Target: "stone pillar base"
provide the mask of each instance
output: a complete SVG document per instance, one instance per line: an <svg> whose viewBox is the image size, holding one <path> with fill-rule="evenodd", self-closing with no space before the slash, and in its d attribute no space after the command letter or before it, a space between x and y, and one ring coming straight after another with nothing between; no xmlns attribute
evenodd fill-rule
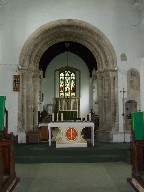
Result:
<svg viewBox="0 0 144 192"><path fill-rule="evenodd" d="M101 142L112 142L113 141L112 137L113 139L111 131L101 130L97 130L96 133L96 141Z"/></svg>

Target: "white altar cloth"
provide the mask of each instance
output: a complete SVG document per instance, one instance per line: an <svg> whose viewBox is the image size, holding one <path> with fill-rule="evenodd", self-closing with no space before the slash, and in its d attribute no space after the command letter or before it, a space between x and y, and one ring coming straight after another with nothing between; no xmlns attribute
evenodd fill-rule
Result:
<svg viewBox="0 0 144 192"><path fill-rule="evenodd" d="M91 142L94 147L94 123L92 122L86 122L82 121L84 122L52 122L48 123L49 140L49 146L51 146L51 128L54 127L61 127L59 128L66 127L73 127L82 129L82 128L86 127L90 127L91 129Z"/></svg>

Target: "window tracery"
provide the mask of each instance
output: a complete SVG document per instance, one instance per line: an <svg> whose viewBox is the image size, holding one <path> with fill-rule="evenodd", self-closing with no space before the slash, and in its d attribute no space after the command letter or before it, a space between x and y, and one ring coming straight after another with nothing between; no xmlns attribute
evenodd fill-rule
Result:
<svg viewBox="0 0 144 192"><path fill-rule="evenodd" d="M76 97L76 76L75 72L65 69L67 70L65 70L61 72L60 71L59 80L59 96L62 97Z"/></svg>

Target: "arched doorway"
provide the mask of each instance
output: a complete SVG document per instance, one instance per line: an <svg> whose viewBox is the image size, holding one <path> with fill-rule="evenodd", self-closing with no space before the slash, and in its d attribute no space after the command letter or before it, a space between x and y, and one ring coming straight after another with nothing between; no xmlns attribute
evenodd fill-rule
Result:
<svg viewBox="0 0 144 192"><path fill-rule="evenodd" d="M19 73L21 77L21 91L19 95L18 124L18 131L32 130L35 125L37 125L38 98L39 74L39 62L42 55L48 48L55 44L59 42L66 41L73 41L81 44L88 48L93 54L97 61L98 68L97 72L98 86L98 103L99 121L98 140L101 141L112 141L112 133L118 130L118 108L117 81L116 56L113 48L110 42L106 36L100 31L95 27L83 21L77 20L67 19L69 20L58 20L44 25L39 28L33 33L31 35L25 43L23 47L21 52L19 61L20 67Z"/></svg>

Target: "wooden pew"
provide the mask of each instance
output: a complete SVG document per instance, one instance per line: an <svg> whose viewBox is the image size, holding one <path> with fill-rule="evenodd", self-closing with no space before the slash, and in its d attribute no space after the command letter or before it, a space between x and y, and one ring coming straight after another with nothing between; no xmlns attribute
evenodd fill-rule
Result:
<svg viewBox="0 0 144 192"><path fill-rule="evenodd" d="M144 112L135 112L131 113L132 122L131 137L131 151L132 169L132 177L127 179L128 183L132 186L135 191L140 192L144 191Z"/></svg>
<svg viewBox="0 0 144 192"><path fill-rule="evenodd" d="M11 133L11 138L9 139L4 139L0 140L0 192L2 192L13 191L13 190L17 184L20 180L20 179L16 177L15 166L14 148L13 141L13 137Z"/></svg>

